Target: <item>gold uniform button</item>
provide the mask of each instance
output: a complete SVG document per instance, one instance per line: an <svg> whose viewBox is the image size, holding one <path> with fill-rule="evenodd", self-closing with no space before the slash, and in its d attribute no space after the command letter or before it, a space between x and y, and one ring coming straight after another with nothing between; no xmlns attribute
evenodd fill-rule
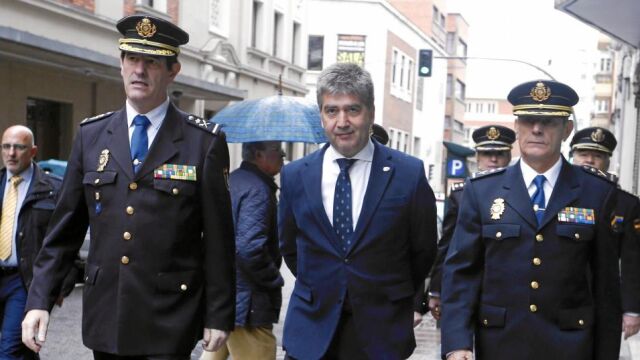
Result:
<svg viewBox="0 0 640 360"><path fill-rule="evenodd" d="M135 182L133 182L129 184L129 189L132 190L136 190L138 187L137 183Z"/></svg>
<svg viewBox="0 0 640 360"><path fill-rule="evenodd" d="M127 265L130 261L130 260L127 256L123 256L121 259L121 263L125 265Z"/></svg>
<svg viewBox="0 0 640 360"><path fill-rule="evenodd" d="M532 259L534 260L532 261L535 266L537 266L541 265L541 259L536 257L537 258Z"/></svg>
<svg viewBox="0 0 640 360"><path fill-rule="evenodd" d="M574 235L575 239L580 239L580 234L579 233L575 233Z"/></svg>
<svg viewBox="0 0 640 360"><path fill-rule="evenodd" d="M95 179L94 182L94 184L99 184L100 183L100 179Z"/></svg>
<svg viewBox="0 0 640 360"><path fill-rule="evenodd" d="M532 289L538 289L539 287L539 283L536 281L532 281L530 285Z"/></svg>
<svg viewBox="0 0 640 360"><path fill-rule="evenodd" d="M578 322L579 325L582 326L585 324L584 320L580 319Z"/></svg>
<svg viewBox="0 0 640 360"><path fill-rule="evenodd" d="M542 234L537 234L536 236L536 240L537 242L541 242L545 239L544 238Z"/></svg>
<svg viewBox="0 0 640 360"><path fill-rule="evenodd" d="M177 188L173 188L172 190L172 194L174 195L178 195L179 193L179 189Z"/></svg>
<svg viewBox="0 0 640 360"><path fill-rule="evenodd" d="M126 213L130 215L134 214L134 208L131 206L127 206L126 211Z"/></svg>
<svg viewBox="0 0 640 360"><path fill-rule="evenodd" d="M132 237L131 233L129 232L124 232L123 237L124 240L130 240Z"/></svg>
<svg viewBox="0 0 640 360"><path fill-rule="evenodd" d="M538 309L536 305L535 304L531 304L530 307L530 311L534 313L537 312Z"/></svg>
<svg viewBox="0 0 640 360"><path fill-rule="evenodd" d="M502 237L502 233L498 231L496 234L496 238L500 239Z"/></svg>
<svg viewBox="0 0 640 360"><path fill-rule="evenodd" d="M182 291L186 291L188 288L186 284L181 284L180 288Z"/></svg>

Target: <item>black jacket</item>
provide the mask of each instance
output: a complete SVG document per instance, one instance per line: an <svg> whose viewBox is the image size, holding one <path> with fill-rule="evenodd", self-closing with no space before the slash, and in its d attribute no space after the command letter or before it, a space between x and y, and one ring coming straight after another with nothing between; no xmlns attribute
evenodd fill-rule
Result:
<svg viewBox="0 0 640 360"><path fill-rule="evenodd" d="M278 321L282 299L281 288L284 283L279 271L282 260L278 247L276 185L273 179L260 171L256 166L248 162L243 162L240 167L231 174L229 179L236 238L237 289L236 298L236 326L268 326Z"/></svg>

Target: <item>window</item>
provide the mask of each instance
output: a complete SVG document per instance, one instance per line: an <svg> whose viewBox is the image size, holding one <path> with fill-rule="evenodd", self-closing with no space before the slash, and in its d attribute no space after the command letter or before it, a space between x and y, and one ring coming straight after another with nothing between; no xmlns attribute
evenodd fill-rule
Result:
<svg viewBox="0 0 640 360"><path fill-rule="evenodd" d="M461 121L455 120L453 122L453 127L454 131L461 133L464 133L464 125Z"/></svg>
<svg viewBox="0 0 640 360"><path fill-rule="evenodd" d="M433 6L433 16L432 21L434 24L438 24L440 14L439 9L435 6Z"/></svg>
<svg viewBox="0 0 640 360"><path fill-rule="evenodd" d="M599 113L608 113L609 111L609 100L607 99L600 99L596 100L596 112Z"/></svg>
<svg viewBox="0 0 640 360"><path fill-rule="evenodd" d="M137 0L137 4L147 6L152 8L160 12L167 13L167 0Z"/></svg>
<svg viewBox="0 0 640 360"><path fill-rule="evenodd" d="M447 97L452 97L453 95L453 79L452 75L448 74L447 77Z"/></svg>
<svg viewBox="0 0 640 360"><path fill-rule="evenodd" d="M261 44L259 37L260 32L263 26L262 21L262 1L253 0L252 25L252 29L251 46L254 48L258 48Z"/></svg>
<svg viewBox="0 0 640 360"><path fill-rule="evenodd" d="M229 0L209 0L209 31L220 35L226 37L228 36L228 11Z"/></svg>
<svg viewBox="0 0 640 360"><path fill-rule="evenodd" d="M406 101L411 102L412 98L412 84L414 75L413 68L415 65L414 60L408 56L408 55L397 49L392 49L392 57L393 63L391 67L391 94Z"/></svg>
<svg viewBox="0 0 640 360"><path fill-rule="evenodd" d="M409 139L410 137L408 132L399 129L389 128L389 141L388 146L391 148L402 151L408 154L410 150L410 146Z"/></svg>
<svg viewBox="0 0 640 360"><path fill-rule="evenodd" d="M417 157L421 156L420 155L421 147L421 138L419 137L414 137L413 142L413 155Z"/></svg>
<svg viewBox="0 0 640 360"><path fill-rule="evenodd" d="M280 56L282 51L281 50L282 44L281 40L283 35L283 15L277 11L274 13L273 36L273 40L272 55L276 57Z"/></svg>
<svg viewBox="0 0 640 360"><path fill-rule="evenodd" d="M612 66L611 58L607 58L609 57L605 58L601 58L600 61L600 72L611 73L611 64Z"/></svg>
<svg viewBox="0 0 640 360"><path fill-rule="evenodd" d="M465 84L459 80L456 80L455 87L455 95L456 99L460 100L464 100L465 98Z"/></svg>
<svg viewBox="0 0 640 360"><path fill-rule="evenodd" d="M482 113L483 111L484 103L480 102L479 102L474 105L476 105L475 107L476 109L475 108L475 113Z"/></svg>
<svg viewBox="0 0 640 360"><path fill-rule="evenodd" d="M319 71L323 69L323 54L324 36L314 36L309 36L308 57L308 62L307 66L308 70L314 70Z"/></svg>
<svg viewBox="0 0 640 360"><path fill-rule="evenodd" d="M300 31L301 26L299 23L295 22L293 24L292 42L292 46L291 63L294 64L298 64L299 62L299 53L298 55L301 33L301 29Z"/></svg>
<svg viewBox="0 0 640 360"><path fill-rule="evenodd" d="M462 40L458 38L458 43L456 49L456 56L461 57L466 57L467 55L467 43Z"/></svg>
<svg viewBox="0 0 640 360"><path fill-rule="evenodd" d="M455 42L456 36L455 32L447 32L446 46L446 50L448 54L454 54L455 52Z"/></svg>
<svg viewBox="0 0 640 360"><path fill-rule="evenodd" d="M493 114L497 113L496 112L496 103L492 102L487 104L488 106L488 113Z"/></svg>

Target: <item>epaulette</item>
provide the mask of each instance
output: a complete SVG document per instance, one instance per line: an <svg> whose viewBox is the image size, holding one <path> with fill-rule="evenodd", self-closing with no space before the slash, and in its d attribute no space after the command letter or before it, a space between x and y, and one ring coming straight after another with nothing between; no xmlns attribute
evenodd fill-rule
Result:
<svg viewBox="0 0 640 360"><path fill-rule="evenodd" d="M189 115L187 118L187 122L193 126L197 127L203 130L211 133L215 135L219 135L221 131L222 126L214 122L209 122L204 119L194 115Z"/></svg>
<svg viewBox="0 0 640 360"><path fill-rule="evenodd" d="M458 182L453 184L452 183L450 190L452 192L463 190L465 182Z"/></svg>
<svg viewBox="0 0 640 360"><path fill-rule="evenodd" d="M473 180L486 177L492 175L498 174L504 172L505 168L498 168L494 169L491 169L478 172L474 173L470 176L471 180Z"/></svg>
<svg viewBox="0 0 640 360"><path fill-rule="evenodd" d="M114 113L114 111L110 111L102 114L87 118L81 121L80 125L84 125L100 120L104 119L108 117Z"/></svg>
<svg viewBox="0 0 640 360"><path fill-rule="evenodd" d="M581 168L586 172L592 175L597 176L601 178L603 178L612 183L615 184L617 183L618 179L616 175L606 172L587 165L582 165Z"/></svg>

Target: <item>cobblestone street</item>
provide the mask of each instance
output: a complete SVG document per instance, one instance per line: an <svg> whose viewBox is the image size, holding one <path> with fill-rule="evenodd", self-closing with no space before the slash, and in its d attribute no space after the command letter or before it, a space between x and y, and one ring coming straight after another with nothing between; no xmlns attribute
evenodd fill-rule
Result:
<svg viewBox="0 0 640 360"><path fill-rule="evenodd" d="M78 287L66 300L62 308L55 307L47 341L41 354L42 360L92 360L91 352L81 344L81 302L82 288ZM416 330L417 348L408 360L439 360L440 340L440 334L436 327L436 323L430 315L426 315L423 322ZM281 313L281 321L274 328L279 345L277 359L284 359L284 354L281 348L282 327L289 297L293 288L294 278L284 265L282 270L285 281L283 292L284 301ZM623 342L620 360L627 360L640 359L640 339L637 335L630 339L632 340ZM192 360L200 359L202 345L198 344L192 354Z"/></svg>

